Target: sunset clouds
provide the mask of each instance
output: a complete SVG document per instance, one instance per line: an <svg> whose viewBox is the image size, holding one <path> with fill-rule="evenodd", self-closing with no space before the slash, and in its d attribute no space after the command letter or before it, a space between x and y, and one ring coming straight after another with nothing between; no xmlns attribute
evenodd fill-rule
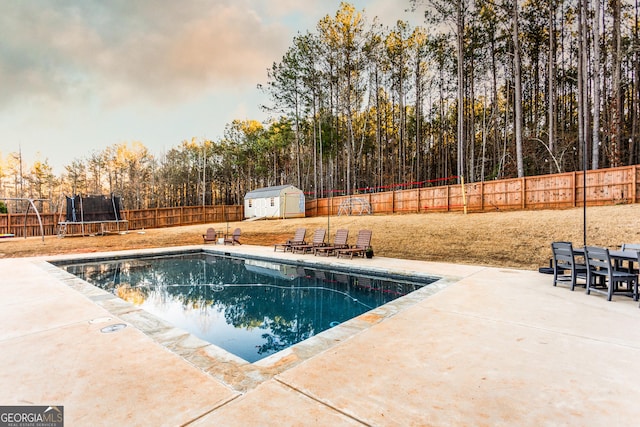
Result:
<svg viewBox="0 0 640 427"><path fill-rule="evenodd" d="M206 135L211 138L221 135L225 124L236 118L232 114L260 115L259 105L264 102L255 85L266 82L266 70L284 54L295 34L314 30L319 19L328 14L335 15L340 0L187 0L183 1L165 0L71 0L51 2L22 0L2 2L0 6L0 154L5 155L21 148L28 156L38 152L56 164L62 163L43 141L78 149L78 157L89 153L89 141L98 148L125 140L139 140L150 148L175 146L183 139ZM397 8L399 20L405 7L394 1L352 1L357 8L371 11Z"/></svg>
<svg viewBox="0 0 640 427"><path fill-rule="evenodd" d="M190 97L195 93L263 79L265 68L286 49L290 37L289 30L277 22L262 19L251 6L261 1L194 1L186 2L164 1L76 1L49 3L30 1L5 3L0 18L0 34L3 41L0 51L0 76L3 105L20 97L72 98L92 95L103 97L105 102L124 102L131 97L146 98L162 102L175 102L176 98Z"/></svg>

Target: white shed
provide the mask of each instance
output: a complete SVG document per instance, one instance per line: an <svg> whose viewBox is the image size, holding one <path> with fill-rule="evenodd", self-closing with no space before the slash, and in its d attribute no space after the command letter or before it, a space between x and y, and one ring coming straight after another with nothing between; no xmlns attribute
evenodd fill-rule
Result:
<svg viewBox="0 0 640 427"><path fill-rule="evenodd" d="M245 218L268 218L272 219L281 218L294 218L305 217L305 200L304 193L299 189L291 185L281 185L279 186L267 187L254 190L246 193L244 200L244 214Z"/></svg>

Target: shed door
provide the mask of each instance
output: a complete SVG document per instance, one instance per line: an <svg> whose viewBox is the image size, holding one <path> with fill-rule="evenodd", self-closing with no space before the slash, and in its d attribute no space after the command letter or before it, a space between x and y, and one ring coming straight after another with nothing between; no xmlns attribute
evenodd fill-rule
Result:
<svg viewBox="0 0 640 427"><path fill-rule="evenodd" d="M281 213L284 218L294 215L298 216L299 213L303 212L304 206L304 199L302 195L297 193L289 193L284 195L284 205ZM302 203L302 208L300 207Z"/></svg>
<svg viewBox="0 0 640 427"><path fill-rule="evenodd" d="M258 201L256 213L258 217L265 217L267 213L267 207L268 199L264 198L263 198L256 200Z"/></svg>

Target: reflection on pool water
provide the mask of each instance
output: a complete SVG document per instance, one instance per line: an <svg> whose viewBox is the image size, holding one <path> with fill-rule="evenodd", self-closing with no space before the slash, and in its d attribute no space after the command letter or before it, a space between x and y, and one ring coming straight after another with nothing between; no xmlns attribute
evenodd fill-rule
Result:
<svg viewBox="0 0 640 427"><path fill-rule="evenodd" d="M371 276L357 275L250 259L244 259L201 253L192 254L112 260L102 260L98 262L63 264L60 267L94 285L106 290L168 322L251 363L291 346L321 332L422 287L429 282L411 283Z"/></svg>

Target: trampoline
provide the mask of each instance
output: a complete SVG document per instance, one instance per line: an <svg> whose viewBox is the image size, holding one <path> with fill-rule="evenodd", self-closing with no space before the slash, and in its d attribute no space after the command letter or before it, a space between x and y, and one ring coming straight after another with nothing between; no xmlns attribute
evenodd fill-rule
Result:
<svg viewBox="0 0 640 427"><path fill-rule="evenodd" d="M62 238L69 235L102 235L113 232L120 233L128 230L128 221L121 218L121 198L112 194L110 196L98 195L85 195L87 196L76 195L72 197L66 196L66 208L64 221L59 221L58 226L58 237Z"/></svg>

